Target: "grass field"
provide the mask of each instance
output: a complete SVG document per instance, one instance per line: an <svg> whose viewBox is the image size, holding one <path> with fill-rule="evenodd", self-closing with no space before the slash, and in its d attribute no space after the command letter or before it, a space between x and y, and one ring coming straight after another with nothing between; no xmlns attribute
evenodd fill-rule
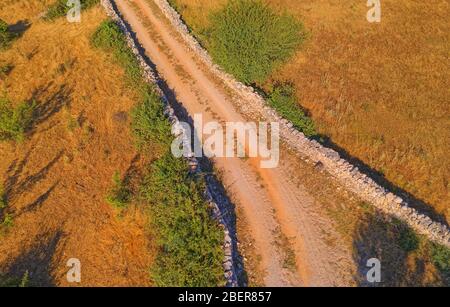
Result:
<svg viewBox="0 0 450 307"><path fill-rule="evenodd" d="M47 21L42 19L43 13L54 1L20 1L1 1L0 17L21 35L0 53L0 65L9 67L0 77L0 95L11 103L11 107L16 108L24 103L35 102L32 119L20 142L4 140L0 144L0 181L3 188L2 200L5 205L0 215L10 225L0 236L0 275L19 280L28 272L30 285L42 286L55 285L71 285L65 280L67 256L78 258L84 264L82 285L150 285L148 272L155 251L149 248L152 239L147 236L145 215L130 204L130 211L119 220L105 200L114 172L126 173L130 169L136 169L136 151L126 115L138 101L139 94L125 82L125 70L110 60L110 56L91 46L91 35L107 16L99 6L83 12L81 24L71 24L64 18Z"/></svg>
<svg viewBox="0 0 450 307"><path fill-rule="evenodd" d="M267 90L277 83L293 83L299 104L309 112L319 133L329 137L333 142L383 175L396 186L407 191L416 198L423 201L450 220L450 189L448 178L450 167L450 129L449 78L450 27L448 19L449 2L444 0L421 1L415 0L382 0L382 17L380 25L368 23L366 19L366 1L308 0L303 1L287 0L263 0L276 11L292 14L303 23L309 37L289 61L274 71L268 80L258 85ZM228 0L171 0L195 34L208 49L211 33L211 14L218 11L226 4Z"/></svg>

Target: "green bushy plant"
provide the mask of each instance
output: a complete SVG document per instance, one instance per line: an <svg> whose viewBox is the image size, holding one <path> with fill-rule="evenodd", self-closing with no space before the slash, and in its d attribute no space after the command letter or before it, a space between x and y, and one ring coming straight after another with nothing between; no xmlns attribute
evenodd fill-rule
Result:
<svg viewBox="0 0 450 307"><path fill-rule="evenodd" d="M212 26L209 44L211 54L215 61L227 71L246 84L259 83L264 82L273 69L290 57L304 38L302 24L289 15L278 15L260 0L231 0L222 10L212 15Z"/></svg>
<svg viewBox="0 0 450 307"><path fill-rule="evenodd" d="M26 271L25 272L21 278L9 278L0 276L0 287L20 287L18 288L28 287L30 286L29 273L30 272Z"/></svg>
<svg viewBox="0 0 450 307"><path fill-rule="evenodd" d="M6 208L7 204L6 198L3 186L4 185L0 184L0 212L1 214L2 210Z"/></svg>
<svg viewBox="0 0 450 307"><path fill-rule="evenodd" d="M109 192L106 199L109 204L116 208L121 209L126 208L131 198L131 192L125 184L121 178L120 174L117 170L113 176L113 186Z"/></svg>
<svg viewBox="0 0 450 307"><path fill-rule="evenodd" d="M446 273L450 275L450 249L442 245L440 245L433 243L431 246L431 256L434 263L439 270Z"/></svg>
<svg viewBox="0 0 450 307"><path fill-rule="evenodd" d="M9 46L12 40L16 38L17 36L16 34L9 31L8 28L8 24L4 21L1 18L0 21L0 50L5 48Z"/></svg>
<svg viewBox="0 0 450 307"><path fill-rule="evenodd" d="M406 252L412 252L418 249L420 244L420 240L416 233L413 230L406 226L404 226L404 228L400 230L399 243L400 247Z"/></svg>
<svg viewBox="0 0 450 307"><path fill-rule="evenodd" d="M143 186L143 194L148 203L151 217L151 224L157 235L159 252L154 265L151 270L153 281L159 286L221 286L224 282L222 265L223 253L221 246L223 239L223 233L217 223L212 220L208 207L203 198L204 184L202 180L188 175L188 166L184 160L175 158L168 150L166 154L152 164L150 172Z"/></svg>
<svg viewBox="0 0 450 307"><path fill-rule="evenodd" d="M118 25L113 20L107 20L101 23L101 24L95 32L92 38L92 44L96 47L112 53L116 61L125 69L128 80L133 86L142 92L146 92L148 88L142 80L141 70L138 62L134 55L128 46L125 38Z"/></svg>
<svg viewBox="0 0 450 307"><path fill-rule="evenodd" d="M318 135L315 129L314 124L311 118L307 116L301 107L297 102L295 94L295 91L292 86L288 85L283 85L281 86L276 86L273 90L269 95L268 100L269 104L282 116L292 122L295 128L302 132L309 137Z"/></svg>
<svg viewBox="0 0 450 307"><path fill-rule="evenodd" d="M138 104L132 111L132 130L137 142L139 148L140 146L150 143L169 146L172 139L170 125L163 113L163 105L160 97L153 91L146 92L146 94L142 103Z"/></svg>
<svg viewBox="0 0 450 307"><path fill-rule="evenodd" d="M19 142L24 141L25 133L30 126L32 122L35 105L34 103L20 103L17 107L13 107L8 99L0 98L0 141L9 140L13 140Z"/></svg>

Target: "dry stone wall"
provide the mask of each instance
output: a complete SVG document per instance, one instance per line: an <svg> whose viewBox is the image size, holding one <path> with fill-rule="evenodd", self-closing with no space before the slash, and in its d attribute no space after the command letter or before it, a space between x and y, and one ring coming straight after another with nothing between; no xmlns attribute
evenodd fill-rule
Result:
<svg viewBox="0 0 450 307"><path fill-rule="evenodd" d="M410 207L408 203L399 196L394 194L378 184L369 176L363 173L355 166L341 157L339 153L332 149L326 147L314 140L309 139L302 133L294 128L292 123L278 115L254 89L239 82L232 76L228 74L215 64L207 52L191 34L188 28L183 22L180 15L171 6L166 0L153 0L158 6L170 22L177 30L187 44L216 76L232 89L233 89L239 98L235 102L241 112L254 118L258 117L266 121L276 121L280 123L280 133L287 146L299 153L304 158L323 165L323 168L344 186L363 200L371 204L384 213L395 217L405 222L413 229L419 233L426 236L431 240L450 248L450 230L446 225L433 221L427 216Z"/></svg>
<svg viewBox="0 0 450 307"><path fill-rule="evenodd" d="M205 176L206 180L206 185L205 198L213 212L213 217L217 220L224 230L224 242L223 246L225 257L223 261L224 275L227 286L242 286L239 282L239 277L242 273L242 267L240 264L237 248L237 241L235 233L235 227L233 219L234 215L232 211L232 207L227 197L223 194L218 182L211 176ZM159 85L160 80L157 75L149 65L140 51L138 43L131 33L129 28L122 18L115 5L114 1L106 0L101 0L101 3L109 17L115 21L124 33L128 45L136 57L141 67L144 80L149 83L155 84L156 89L162 98L164 103L165 113L172 126L172 134L176 137L180 137L186 144L190 144L190 135L180 122L168 100L161 89ZM194 157L194 153L191 151L186 158L192 172L201 172L199 161Z"/></svg>

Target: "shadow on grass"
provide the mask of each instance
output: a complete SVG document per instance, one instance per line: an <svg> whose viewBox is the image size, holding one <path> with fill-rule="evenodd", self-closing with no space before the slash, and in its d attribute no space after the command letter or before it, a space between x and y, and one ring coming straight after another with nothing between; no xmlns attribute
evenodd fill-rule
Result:
<svg viewBox="0 0 450 307"><path fill-rule="evenodd" d="M29 131L29 135L33 133L35 127L44 122L54 115L60 111L62 107L66 106L70 106L72 90L65 84L59 86L57 90L52 93L49 97L42 98L47 95L50 89L54 82L50 82L45 86L39 87L33 91L32 96L28 101L37 101L36 106L33 115L33 120L32 127Z"/></svg>
<svg viewBox="0 0 450 307"><path fill-rule="evenodd" d="M14 34L16 38L20 37L31 27L31 23L27 20L21 20L13 24L8 26L8 31Z"/></svg>
<svg viewBox="0 0 450 307"><path fill-rule="evenodd" d="M392 286L396 287L415 286L441 286L446 284L444 277L440 272L435 269L429 258L429 254L428 249L430 245L422 241L411 231L407 225L397 220L388 220L378 213L368 214L361 221L355 232L353 246L353 257L358 269L358 273L355 279L359 286L374 287L381 287ZM377 258L381 264L381 283L370 283L367 279L367 273L372 268L367 265L368 259Z"/></svg>
<svg viewBox="0 0 450 307"><path fill-rule="evenodd" d="M26 172L25 168L30 156L32 150L29 150L22 159L15 159L9 166L7 172L7 178L4 183L4 196L7 204L24 193L28 192L40 181L46 177L51 169L60 159L65 154L63 150L59 151L53 159L51 160L37 172L22 179L21 176ZM33 210L40 206L48 197L57 185L57 181L50 189L39 197L35 201L18 212L14 208L10 208L9 205L3 210L0 213L0 218L3 218L5 213L16 214L21 214L28 211Z"/></svg>
<svg viewBox="0 0 450 307"><path fill-rule="evenodd" d="M63 234L60 230L55 233L49 234L44 234L34 239L36 243L20 255L9 264L4 267L0 268L0 275L4 276L8 279L19 280L28 273L29 286L42 287L55 286L55 282L52 276L52 264L56 249L62 238Z"/></svg>

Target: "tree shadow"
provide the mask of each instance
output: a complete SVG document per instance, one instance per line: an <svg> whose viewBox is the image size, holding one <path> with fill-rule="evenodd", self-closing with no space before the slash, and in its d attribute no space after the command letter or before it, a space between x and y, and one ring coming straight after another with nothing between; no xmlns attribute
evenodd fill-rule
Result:
<svg viewBox="0 0 450 307"><path fill-rule="evenodd" d="M51 234L44 234L35 238L35 244L25 252L20 255L5 267L0 268L1 275L20 280L28 273L29 286L42 287L56 286L53 276L52 278L52 261L58 244L61 240L63 236L63 232L61 230Z"/></svg>
<svg viewBox="0 0 450 307"><path fill-rule="evenodd" d="M123 177L123 182L124 186L126 186L129 191L131 195L138 195L140 190L142 178L144 177L143 175L142 168L140 165L142 161L141 156L140 154L136 154L133 158L125 173Z"/></svg>
<svg viewBox="0 0 450 307"><path fill-rule="evenodd" d="M59 86L59 88L49 97L45 99L42 99L43 96L48 93L49 89L53 85L53 81L44 86L34 90L30 99L28 100L31 102L36 101L38 102L35 108L33 113L33 117L32 128L27 131L31 135L34 131L35 127L42 123L48 119L61 110L62 107L66 106L70 106L72 90L65 84Z"/></svg>
<svg viewBox="0 0 450 307"><path fill-rule="evenodd" d="M371 287L385 287L428 286L433 282L427 279L426 265L423 257L414 257L411 253L419 247L414 245L414 242L402 237L402 235L411 231L405 224L397 220L391 221L387 221L383 214L375 212L374 214L367 214L360 222L354 234L353 249L353 257L358 269L355 279L358 286ZM368 259L377 258L381 264L381 282L377 283L372 283L368 281L367 274L373 266L368 266Z"/></svg>
<svg viewBox="0 0 450 307"><path fill-rule="evenodd" d="M327 136L322 135L320 138L322 144L338 152L340 156L358 168L360 172L370 177L379 185L399 196L408 203L409 207L416 209L420 213L427 215L435 221L439 222L449 227L449 223L444 215L436 211L432 206L421 199L416 197L412 194L404 189L396 185L387 179L384 174L372 168L361 160L351 155L343 148L336 144Z"/></svg>
<svg viewBox="0 0 450 307"><path fill-rule="evenodd" d="M15 34L16 37L20 37L31 27L31 23L27 20L21 20L13 24L8 26L8 31Z"/></svg>
<svg viewBox="0 0 450 307"><path fill-rule="evenodd" d="M26 153L26 154L22 160L14 160L8 168L6 181L4 183L4 192L7 203L33 188L37 183L46 177L51 169L60 159L63 156L64 152L63 150L59 151L58 154L36 173L28 176L24 179L20 181L20 177L24 170L24 168L27 163L31 153L31 150Z"/></svg>
<svg viewBox="0 0 450 307"><path fill-rule="evenodd" d="M39 196L36 200L31 203L27 205L23 208L16 214L15 215L16 218L26 213L32 212L40 208L43 204L49 197L54 190L58 185L60 181L57 181L45 192Z"/></svg>

